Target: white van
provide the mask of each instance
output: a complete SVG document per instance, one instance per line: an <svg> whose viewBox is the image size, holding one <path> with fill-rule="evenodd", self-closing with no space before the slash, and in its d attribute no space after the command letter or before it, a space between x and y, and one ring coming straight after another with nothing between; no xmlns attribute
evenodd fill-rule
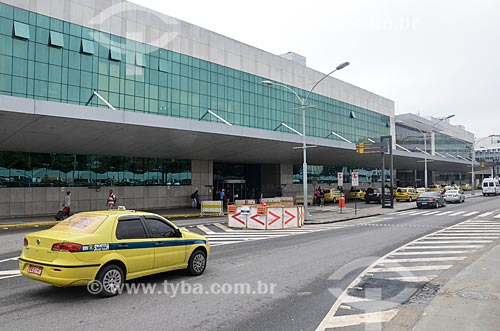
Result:
<svg viewBox="0 0 500 331"><path fill-rule="evenodd" d="M491 178L485 178L482 183L482 192L483 196L490 195L498 195L500 192L500 187L499 182L497 179Z"/></svg>

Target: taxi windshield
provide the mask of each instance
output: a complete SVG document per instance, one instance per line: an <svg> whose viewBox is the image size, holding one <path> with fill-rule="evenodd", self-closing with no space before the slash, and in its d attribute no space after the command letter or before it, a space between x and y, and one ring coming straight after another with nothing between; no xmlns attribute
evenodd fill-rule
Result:
<svg viewBox="0 0 500 331"><path fill-rule="evenodd" d="M90 234L94 233L105 220L109 216L103 215L76 214L62 221L53 227L51 229L64 232Z"/></svg>

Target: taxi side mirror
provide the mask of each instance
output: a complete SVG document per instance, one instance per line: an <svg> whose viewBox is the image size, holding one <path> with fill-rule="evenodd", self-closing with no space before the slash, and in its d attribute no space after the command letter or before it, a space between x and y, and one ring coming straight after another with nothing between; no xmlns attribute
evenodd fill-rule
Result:
<svg viewBox="0 0 500 331"><path fill-rule="evenodd" d="M182 238L182 234L180 230L181 229L176 228L175 231L174 236L180 238Z"/></svg>

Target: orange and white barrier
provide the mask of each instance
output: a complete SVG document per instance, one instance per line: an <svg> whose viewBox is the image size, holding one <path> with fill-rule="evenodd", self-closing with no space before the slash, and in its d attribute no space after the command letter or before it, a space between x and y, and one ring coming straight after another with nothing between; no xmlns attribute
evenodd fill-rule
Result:
<svg viewBox="0 0 500 331"><path fill-rule="evenodd" d="M247 217L249 213L250 209L249 206L245 206L229 205L228 208L228 226L232 228L246 228L247 226ZM242 207L246 207L242 209Z"/></svg>
<svg viewBox="0 0 500 331"><path fill-rule="evenodd" d="M255 205L250 207L250 213L247 218L247 227L248 229L252 229L265 230L266 228L266 207L264 206L259 205Z"/></svg>
<svg viewBox="0 0 500 331"><path fill-rule="evenodd" d="M304 202L303 195L299 195L295 197L296 203L299 204L304 204ZM312 205L313 201L313 197L312 195L308 195L307 198L307 203Z"/></svg>
<svg viewBox="0 0 500 331"><path fill-rule="evenodd" d="M279 206L273 205L269 206L265 205L228 205L228 226L232 228L263 230L275 230L302 227L304 224L304 206Z"/></svg>
<svg viewBox="0 0 500 331"><path fill-rule="evenodd" d="M294 198L292 197L283 197L279 198L281 199L281 204L286 206L290 206L294 205Z"/></svg>
<svg viewBox="0 0 500 331"><path fill-rule="evenodd" d="M261 199L261 203L265 203L264 202L269 206L270 205L277 205L281 204L281 199L280 197L277 197L273 198L263 198Z"/></svg>
<svg viewBox="0 0 500 331"><path fill-rule="evenodd" d="M268 207L266 213L267 214L266 227L268 229L282 229L283 227L283 209L285 208L279 207Z"/></svg>

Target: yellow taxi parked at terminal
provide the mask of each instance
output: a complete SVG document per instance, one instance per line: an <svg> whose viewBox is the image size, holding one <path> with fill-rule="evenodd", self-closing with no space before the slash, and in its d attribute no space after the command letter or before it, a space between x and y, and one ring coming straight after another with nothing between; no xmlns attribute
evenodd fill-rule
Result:
<svg viewBox="0 0 500 331"><path fill-rule="evenodd" d="M340 190L333 188L329 189L326 189L324 192L324 199L325 203L329 202L336 203L338 200L339 202L340 197L343 197L344 195Z"/></svg>
<svg viewBox="0 0 500 331"><path fill-rule="evenodd" d="M356 199L360 200L364 200L366 193L366 192L360 189L352 189L349 193L349 199L352 200Z"/></svg>
<svg viewBox="0 0 500 331"><path fill-rule="evenodd" d="M182 230L161 216L152 213L131 211L121 207L121 210L101 211L78 213L59 223L50 229L27 234L24 239L24 245L19 261L20 271L24 277L62 287L92 285L94 294L105 296L117 295L124 281L148 275L180 269L185 269L192 275L201 275L205 270L210 248L206 238L200 235L186 230Z"/></svg>
<svg viewBox="0 0 500 331"><path fill-rule="evenodd" d="M401 188L403 187L398 187L395 193L395 197L396 201L407 201L411 202L417 199L420 194L415 188L411 187Z"/></svg>

